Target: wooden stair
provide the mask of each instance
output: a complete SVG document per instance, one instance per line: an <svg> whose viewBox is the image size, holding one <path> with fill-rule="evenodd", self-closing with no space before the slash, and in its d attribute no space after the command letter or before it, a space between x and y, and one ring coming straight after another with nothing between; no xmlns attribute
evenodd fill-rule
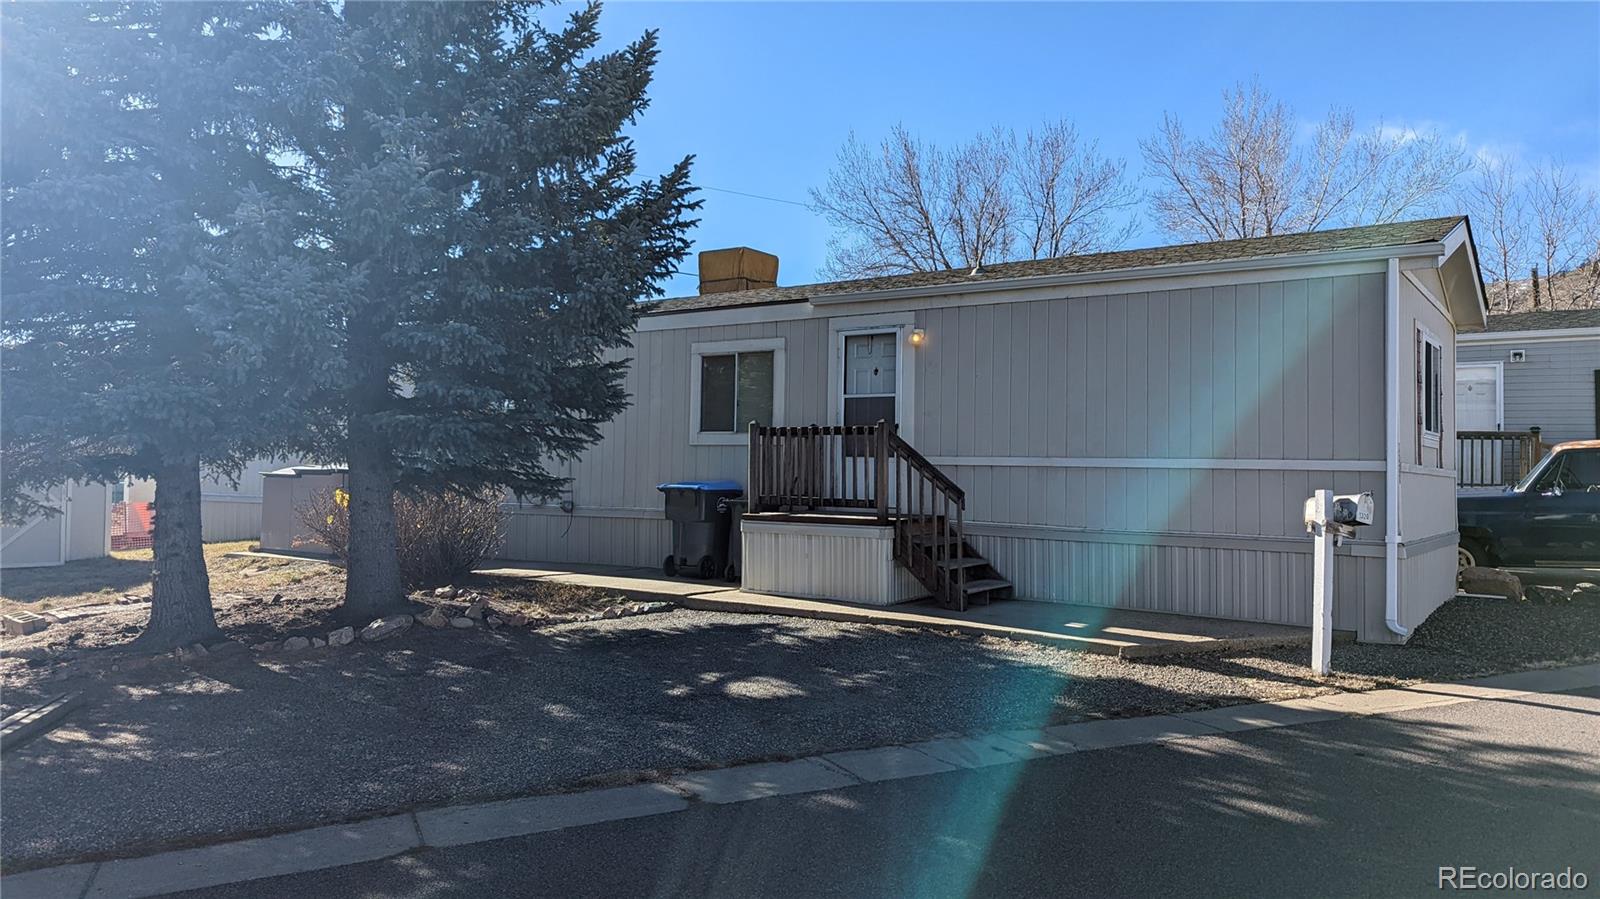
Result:
<svg viewBox="0 0 1600 899"><path fill-rule="evenodd" d="M957 523L941 517L930 520L908 516L897 520L897 560L923 584L941 605L959 610L976 603L986 605L996 599L1013 598L1014 586L962 536Z"/></svg>
<svg viewBox="0 0 1600 899"><path fill-rule="evenodd" d="M961 611L973 603L1013 597L1013 586L964 537L965 491L900 436L894 424L880 421L874 425L854 425L786 427L750 423L748 509L750 513L820 509L869 509L879 523L894 525L894 556L943 607Z"/></svg>

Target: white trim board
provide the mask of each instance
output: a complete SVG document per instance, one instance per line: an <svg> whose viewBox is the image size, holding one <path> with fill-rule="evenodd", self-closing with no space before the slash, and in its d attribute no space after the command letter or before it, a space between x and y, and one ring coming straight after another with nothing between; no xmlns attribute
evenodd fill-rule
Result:
<svg viewBox="0 0 1600 899"><path fill-rule="evenodd" d="M897 337L896 366L896 408L900 436L914 444L916 431L915 409L916 363L913 355L919 349L910 343L909 336L915 325L915 313L911 311L835 317L829 319L829 380L828 421L833 424L843 424L844 348L846 336L868 333L895 333Z"/></svg>
<svg viewBox="0 0 1600 899"><path fill-rule="evenodd" d="M703 432L699 430L701 415L701 397L702 357L709 355L736 355L742 353L773 352L773 408L771 426L785 425L785 397L786 339L782 337L749 339L696 342L691 344L689 355L689 442L690 446L748 445L749 439L748 429L735 420L735 429L730 432Z"/></svg>
<svg viewBox="0 0 1600 899"><path fill-rule="evenodd" d="M1458 337L1458 342L1473 344L1519 343L1594 340L1600 340L1600 327L1584 328L1514 331L1462 333Z"/></svg>
<svg viewBox="0 0 1600 899"><path fill-rule="evenodd" d="M1454 323L1453 317L1438 298L1409 270L1402 270L1401 275L1407 281L1449 322Z"/></svg>
<svg viewBox="0 0 1600 899"><path fill-rule="evenodd" d="M1099 458L972 456L931 456L928 461L940 466L1059 468L1255 470L1262 471L1384 471L1384 462L1380 460L1327 460L1219 459L1187 458Z"/></svg>

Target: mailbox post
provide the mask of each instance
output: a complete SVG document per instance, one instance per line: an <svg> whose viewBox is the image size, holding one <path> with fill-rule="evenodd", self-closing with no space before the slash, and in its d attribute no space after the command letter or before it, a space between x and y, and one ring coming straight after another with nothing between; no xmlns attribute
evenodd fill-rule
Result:
<svg viewBox="0 0 1600 899"><path fill-rule="evenodd" d="M1331 490L1319 489L1304 503L1304 519L1307 530L1315 538L1313 584L1312 637L1312 668L1319 676L1330 673L1333 621L1334 581L1334 548L1355 533L1355 527L1370 525L1373 519L1373 501L1370 493L1335 496Z"/></svg>

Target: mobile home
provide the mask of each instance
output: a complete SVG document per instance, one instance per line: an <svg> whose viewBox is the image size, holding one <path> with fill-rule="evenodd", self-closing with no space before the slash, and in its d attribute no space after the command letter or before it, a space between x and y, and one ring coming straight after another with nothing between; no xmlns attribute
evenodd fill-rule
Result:
<svg viewBox="0 0 1600 899"><path fill-rule="evenodd" d="M896 601L948 591L951 565L975 567L952 602L1010 597L1308 625L1313 542L1305 536L1301 504L1316 488L1373 493L1377 520L1338 551L1335 624L1368 641L1399 642L1455 589L1454 391L1457 334L1485 327L1483 290L1468 221L1452 217L1338 230L1117 252L803 286L777 286L777 259L745 248L701 254L701 293L653 304L636 326L626 384L632 406L603 428L604 438L567 469L569 492L547 505L512 505L505 553L510 559L656 566L669 552L670 533L656 485L686 479L733 479L747 485L752 508L743 523L746 588L873 602ZM939 555L902 523L913 520L925 531L959 528L957 549Z"/></svg>

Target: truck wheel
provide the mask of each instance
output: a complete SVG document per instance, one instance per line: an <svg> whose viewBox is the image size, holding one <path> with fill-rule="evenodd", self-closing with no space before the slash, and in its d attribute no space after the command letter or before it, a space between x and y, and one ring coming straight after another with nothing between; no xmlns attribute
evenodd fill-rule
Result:
<svg viewBox="0 0 1600 899"><path fill-rule="evenodd" d="M1462 537L1458 546L1458 568L1487 566L1491 565L1490 555L1486 544L1480 538Z"/></svg>
<svg viewBox="0 0 1600 899"><path fill-rule="evenodd" d="M730 563L725 570L724 576L727 581L733 582L737 582L741 579L736 565Z"/></svg>
<svg viewBox="0 0 1600 899"><path fill-rule="evenodd" d="M699 563L699 574L700 578L709 580L715 577L716 571L716 567L714 559L709 556L703 556Z"/></svg>
<svg viewBox="0 0 1600 899"><path fill-rule="evenodd" d="M669 555L665 559L662 565L662 569L665 575L669 577L675 577L678 572L677 560L675 556Z"/></svg>

